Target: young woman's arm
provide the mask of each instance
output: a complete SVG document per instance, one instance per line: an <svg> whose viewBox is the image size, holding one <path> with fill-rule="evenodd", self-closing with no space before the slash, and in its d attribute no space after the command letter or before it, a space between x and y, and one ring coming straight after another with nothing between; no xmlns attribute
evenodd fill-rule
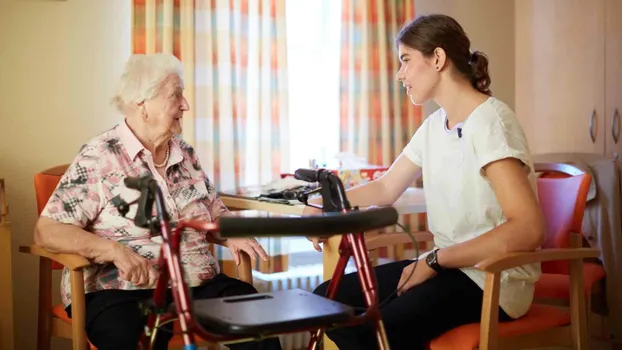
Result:
<svg viewBox="0 0 622 350"><path fill-rule="evenodd" d="M393 204L404 192L421 174L421 168L408 159L404 154L401 154L382 177L364 184L362 184L347 190L346 193L349 201L352 206L366 207L374 205L377 206L385 206ZM316 204L322 204L322 199L319 197L309 202ZM304 213L312 213L319 210L313 208L307 207Z"/></svg>
<svg viewBox="0 0 622 350"><path fill-rule="evenodd" d="M484 167L485 173L491 184L507 221L486 233L474 239L448 247L440 249L437 254L439 264L445 268L453 268L470 267L492 256L521 251L532 251L538 248L542 244L545 234L545 220L534 192L530 184L522 162L515 158L506 158L491 163Z"/></svg>
<svg viewBox="0 0 622 350"><path fill-rule="evenodd" d="M415 180L417 180L421 174L421 168L415 164L402 153L384 175L376 180L346 190L346 194L351 205L360 207L379 206L385 206L393 204ZM319 243L326 240L319 237L311 237L307 238L313 243L315 249L320 252L322 251ZM311 207L305 207L303 215L321 214L321 210ZM322 205L322 199L319 197L309 201L314 204Z"/></svg>

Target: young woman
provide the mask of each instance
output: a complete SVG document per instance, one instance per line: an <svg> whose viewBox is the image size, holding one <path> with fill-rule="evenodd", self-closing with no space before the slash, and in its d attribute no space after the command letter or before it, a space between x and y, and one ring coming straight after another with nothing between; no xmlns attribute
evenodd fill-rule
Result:
<svg viewBox="0 0 622 350"><path fill-rule="evenodd" d="M397 296L383 305L381 312L391 349L424 349L427 343L447 331L463 324L479 322L483 295L484 273L473 268L475 264L493 256L519 251L533 251L539 247L544 237L544 219L537 200L534 169L527 141L514 113L505 103L491 96L487 57L482 52L470 52L470 42L463 29L453 18L443 15L421 16L403 27L396 40L401 66L396 77L403 85L412 102L417 105L433 99L441 108L426 119L388 171L382 178L351 189L347 192L351 204L357 206L392 205L421 173L425 190L429 230L434 234L435 248L417 259L418 263L408 260L386 264L375 268L381 302L399 288ZM512 269L502 273L499 316L502 322L525 315L532 301L534 285L540 274L540 266L536 264ZM330 330L327 334L341 349L377 349L375 334L369 325ZM342 281L337 297L338 301L357 307L365 306L357 274L348 274ZM325 295L328 283L323 283L314 293ZM317 250L321 251L318 238L310 238ZM317 209L308 208L305 214L317 214Z"/></svg>

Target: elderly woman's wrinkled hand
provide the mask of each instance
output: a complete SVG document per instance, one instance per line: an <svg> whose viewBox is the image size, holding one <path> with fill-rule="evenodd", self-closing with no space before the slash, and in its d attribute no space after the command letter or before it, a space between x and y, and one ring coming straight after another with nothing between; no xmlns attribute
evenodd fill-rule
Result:
<svg viewBox="0 0 622 350"><path fill-rule="evenodd" d="M112 261L119 271L120 277L138 286L147 286L145 287L155 286L159 274L150 261L135 252L130 248L121 244L117 244L114 249Z"/></svg>
<svg viewBox="0 0 622 350"><path fill-rule="evenodd" d="M260 244L253 238L228 238L225 244L230 250L233 256L236 265L240 265L240 256L239 252L242 251L246 252L253 260L258 256L264 261L268 261L269 258L268 255Z"/></svg>

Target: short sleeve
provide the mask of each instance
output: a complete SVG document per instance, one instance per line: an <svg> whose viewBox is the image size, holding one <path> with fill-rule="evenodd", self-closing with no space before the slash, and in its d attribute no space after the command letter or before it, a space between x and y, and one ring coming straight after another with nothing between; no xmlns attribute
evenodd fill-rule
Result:
<svg viewBox="0 0 622 350"><path fill-rule="evenodd" d="M417 130L409 142L405 147L402 152L406 157L416 165L423 168L423 158L424 148L426 144L427 132L428 126L428 122L429 118L425 120Z"/></svg>
<svg viewBox="0 0 622 350"><path fill-rule="evenodd" d="M502 159L513 158L520 160L526 168L528 173L531 166L531 158L525 135L519 125L515 118L505 118L510 120L504 120L498 116L487 118L486 126L481 126L476 129L480 131L473 135L473 143L479 167L482 171L485 166L491 163Z"/></svg>
<svg viewBox="0 0 622 350"><path fill-rule="evenodd" d="M212 219L215 220L219 217L224 213L228 212L227 208L222 201L218 196L213 184L205 174L205 185L208 191L208 196L205 204L209 211Z"/></svg>
<svg viewBox="0 0 622 350"><path fill-rule="evenodd" d="M210 179L203 169L197 154L192 146L191 146L184 141L180 139L182 149L189 157L189 159L192 164L193 176L197 177L202 176L207 195L202 198L201 200L208 212L212 220L216 220L224 213L229 212L223 201L219 198L213 182Z"/></svg>
<svg viewBox="0 0 622 350"><path fill-rule="evenodd" d="M98 165L99 158L94 150L91 146L85 145L78 154L62 177L43 210L41 215L52 219L62 223L72 224L81 228L87 227L90 223L96 219L102 208L101 202L104 197L101 182L101 178Z"/></svg>

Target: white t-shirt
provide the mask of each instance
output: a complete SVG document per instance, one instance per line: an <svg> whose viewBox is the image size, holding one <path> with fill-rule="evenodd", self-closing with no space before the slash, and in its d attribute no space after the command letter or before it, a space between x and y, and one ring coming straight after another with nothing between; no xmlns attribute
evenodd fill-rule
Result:
<svg viewBox="0 0 622 350"><path fill-rule="evenodd" d="M407 158L422 168L423 184L425 191L429 229L433 234L436 247L442 248L466 241L485 233L506 221L493 189L482 171L484 166L494 161L510 157L517 158L525 164L533 190L537 193L536 180L533 164L525 136L513 111L504 103L491 97L473 111L463 123L450 130L446 127L446 112L441 108L424 121L403 151ZM500 306L511 317L520 317L526 313L533 299L534 285L541 273L540 264L532 264L504 271L501 276ZM483 289L486 273L473 268L460 269Z"/></svg>

